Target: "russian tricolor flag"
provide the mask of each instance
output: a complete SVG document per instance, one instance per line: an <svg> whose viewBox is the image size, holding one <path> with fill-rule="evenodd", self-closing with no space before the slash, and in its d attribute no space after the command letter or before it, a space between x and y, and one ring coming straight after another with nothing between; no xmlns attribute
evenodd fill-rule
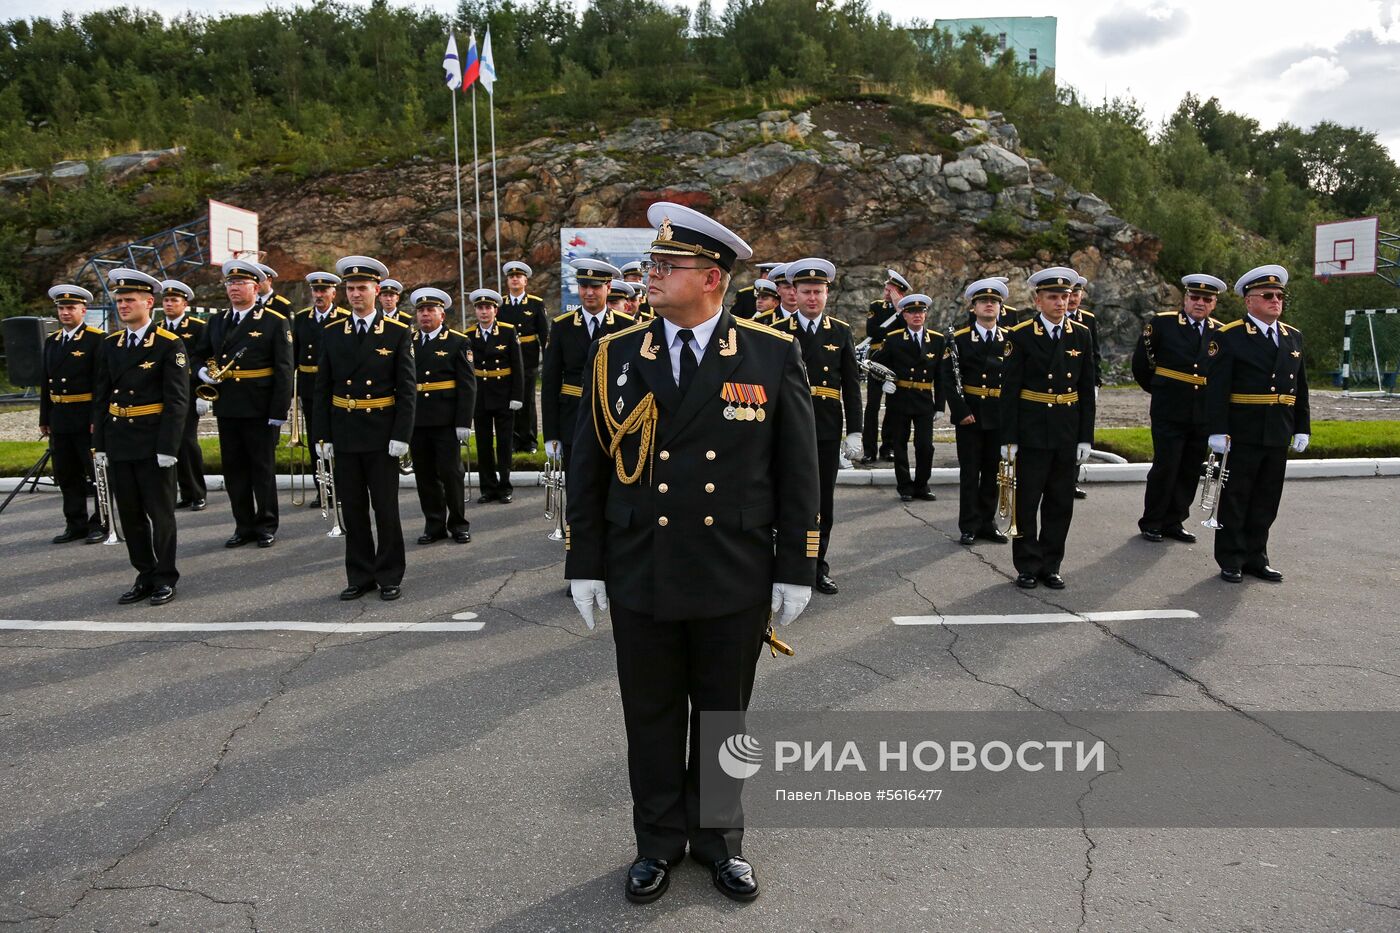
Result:
<svg viewBox="0 0 1400 933"><path fill-rule="evenodd" d="M470 37L461 86L464 91L468 88L479 78L481 63L473 30Z"/></svg>

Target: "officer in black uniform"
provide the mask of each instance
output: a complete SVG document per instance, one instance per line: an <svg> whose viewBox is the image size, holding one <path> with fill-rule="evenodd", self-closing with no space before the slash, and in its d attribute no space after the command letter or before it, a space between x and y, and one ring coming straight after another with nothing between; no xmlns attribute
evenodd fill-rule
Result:
<svg viewBox="0 0 1400 933"><path fill-rule="evenodd" d="M387 275L386 266L369 256L346 256L337 262L336 273L341 279L352 314L331 321L323 329L316 384L313 439L322 457L330 460L345 533L347 585L339 599L352 601L379 587L381 601L399 599L406 561L399 507L399 460L409 450L417 393L411 328L402 322L388 319L375 306L379 281ZM374 514L373 531L370 520L371 506Z"/></svg>
<svg viewBox="0 0 1400 933"><path fill-rule="evenodd" d="M568 479L566 569L574 601L591 629L595 607L606 609L611 599L638 857L626 876L625 893L635 903L662 897L688 844L692 857L709 866L716 886L730 898L749 901L759 894L754 869L742 856L742 816L735 784L718 777L706 790L733 802L727 829L700 826L699 774L716 750L698 748L701 712L747 710L758 657L770 617L785 625L806 608L819 549L817 455L811 398L798 346L792 337L734 316L722 307L733 261L750 257L751 250L724 226L684 206L663 202L652 205L647 218L657 230L648 261L651 301L660 318L601 340L587 371L586 396Z"/></svg>
<svg viewBox="0 0 1400 933"><path fill-rule="evenodd" d="M1138 523L1143 539L1159 543L1165 536L1192 544L1197 538L1183 526L1190 513L1207 448L1206 389L1210 360L1208 349L1220 325L1211 315L1227 285L1219 278L1204 274L1190 274L1181 279L1185 292L1182 310L1160 312L1147 322L1131 359L1134 378L1151 396L1150 412L1154 462L1147 476L1143 513Z"/></svg>
<svg viewBox="0 0 1400 933"><path fill-rule="evenodd" d="M257 292L257 299L260 304L275 311L289 319L293 316L294 308L290 300L274 291L273 281L279 277L275 269L266 264L260 262L256 264L266 277L258 283ZM191 346L187 343L187 348Z"/></svg>
<svg viewBox="0 0 1400 933"><path fill-rule="evenodd" d="M1093 348L1088 328L1067 319L1069 296L1078 274L1066 267L1054 267L1035 272L1029 279L1038 313L1010 330L1003 346L1002 457L1015 461L1017 492L1016 518L1020 536L1012 540L1018 587L1029 589L1042 582L1054 590L1066 586L1059 572L1073 512L1075 479L1078 465L1087 461L1092 445L1095 414Z"/></svg>
<svg viewBox="0 0 1400 933"><path fill-rule="evenodd" d="M51 540L58 545L83 538L87 543L98 543L106 537L97 506L89 513L87 505L88 495L96 496L93 480L92 433L95 370L103 337L101 329L85 326L85 313L93 295L77 285L61 284L48 290L62 328L47 339L43 346L44 389L40 401L39 431L49 442L55 481L62 493L65 530Z"/></svg>
<svg viewBox="0 0 1400 933"><path fill-rule="evenodd" d="M311 290L312 305L296 313L292 319L293 355L296 368L297 395L302 411L305 438L310 439L316 436L314 421L321 338L327 325L350 314L349 310L337 304L337 289L341 283L339 276L327 271L313 271L304 278ZM321 472L320 457L312 443L309 468L314 478ZM319 503L319 481L316 482L317 495L307 497L306 506L315 509Z"/></svg>
<svg viewBox="0 0 1400 933"><path fill-rule="evenodd" d="M392 278L385 278L378 283L380 288L378 301L384 317L390 320L397 320L407 325L413 324L409 316L400 312L399 305L403 289L402 283Z"/></svg>
<svg viewBox="0 0 1400 933"><path fill-rule="evenodd" d="M511 479L514 413L522 410L524 386L521 350L514 326L496 319L501 297L494 289L480 288L470 294L477 320L465 329L477 380L474 413L481 493L478 503L513 502L513 487Z"/></svg>
<svg viewBox="0 0 1400 933"><path fill-rule="evenodd" d="M816 428L820 492L819 515L820 543L814 589L828 595L838 593L826 557L834 516L834 493L843 438L848 456L859 457L861 413L860 380L850 325L825 313L831 285L837 273L833 264L823 258L806 258L787 264L786 273L797 289L798 313L775 328L794 337L801 349L809 382Z"/></svg>
<svg viewBox="0 0 1400 933"><path fill-rule="evenodd" d="M629 301L629 307L623 310L638 323L651 320L656 316L650 306L641 261L631 261L620 267L623 281L632 287L634 293Z"/></svg>
<svg viewBox="0 0 1400 933"><path fill-rule="evenodd" d="M567 471L576 428L587 359L594 344L602 336L622 330L634 323L630 317L607 309L607 300L612 280L621 278L620 270L603 260L579 259L571 263L576 275L581 305L579 310L563 314L554 319L550 342L544 358L542 377L542 408L547 457L560 460Z"/></svg>
<svg viewBox="0 0 1400 933"><path fill-rule="evenodd" d="M410 445L419 501L425 518L425 531L416 541L421 546L450 537L458 544L471 541L470 524L464 513L464 470L460 446L467 443L473 418L476 389L469 339L465 333L447 328L444 317L452 302L447 292L434 288L419 288L410 295L417 321L416 344L417 398L413 433Z"/></svg>
<svg viewBox="0 0 1400 933"><path fill-rule="evenodd" d="M632 316L628 309L635 300L636 292L633 286L624 280L615 279L610 281L606 304L607 309L616 314L624 314L631 318Z"/></svg>
<svg viewBox="0 0 1400 933"><path fill-rule="evenodd" d="M902 502L915 500L934 501L937 497L929 488L933 456L933 424L945 403L938 375L946 344L944 334L925 326L931 298L917 293L900 299L896 307L904 320L904 327L888 332L874 360L893 370L896 376L892 392L888 383L881 383L881 391L889 396L883 438L893 449L897 490ZM916 469L911 477L909 468L908 444L912 427Z"/></svg>
<svg viewBox="0 0 1400 933"><path fill-rule="evenodd" d="M190 391L191 404L187 408L187 415L176 470L179 498L174 506L178 509L186 508L196 512L207 509L207 490L202 453L198 440L198 427L201 410L194 393L197 387L202 384L192 372ZM160 283L160 294L163 316L160 326L180 338L188 358L193 358L201 333L207 324L190 313L190 303L194 298L194 292L187 284L170 278Z"/></svg>
<svg viewBox="0 0 1400 933"><path fill-rule="evenodd" d="M1282 582L1283 574L1270 566L1267 550L1269 531L1279 509L1289 448L1301 454L1309 444L1310 412L1301 331L1280 321L1289 274L1281 265L1264 265L1248 271L1235 282L1234 290L1244 298L1246 317L1219 328L1206 353L1213 360L1206 391L1209 446L1220 455L1228 450L1228 474L1219 499L1214 553L1223 580L1237 584L1245 573L1269 582Z"/></svg>
<svg viewBox="0 0 1400 933"><path fill-rule="evenodd" d="M887 334L893 330L901 331L898 302L912 290L907 280L893 269L888 269L881 299L870 303L866 313L865 334L866 351L871 358L882 348ZM873 376L868 376L862 435L863 451L862 463L869 464L879 459L894 460L893 446L890 439L890 422L887 414L881 432L880 415L881 401L884 395L883 381ZM878 442L883 435L883 443Z"/></svg>
<svg viewBox="0 0 1400 933"><path fill-rule="evenodd" d="M955 425L960 487L959 524L961 545L970 546L980 537L1003 545L1009 539L996 529L1000 448L1000 406L1005 330L999 325L1008 291L1004 278L976 280L965 289L964 296L975 318L969 326L956 330L948 341L939 375L944 397L948 402L951 422Z"/></svg>
<svg viewBox="0 0 1400 933"><path fill-rule="evenodd" d="M117 601L126 605L148 598L151 605L163 605L173 600L179 575L176 565L175 468L185 427L190 388L189 363L183 343L173 334L158 327L151 319L160 282L147 274L121 267L107 274L123 328L104 339L95 377L93 444L97 468L106 468L131 564L137 571L136 582Z"/></svg>
<svg viewBox="0 0 1400 933"><path fill-rule="evenodd" d="M761 310L757 304L757 281L752 285L737 289L729 310L734 316L752 320ZM755 265L760 279L768 279L772 270L781 265L780 263L764 262ZM627 272L627 265L622 269Z"/></svg>
<svg viewBox="0 0 1400 933"><path fill-rule="evenodd" d="M256 287L266 276L257 263L236 258L223 264L222 273L231 308L214 316L200 333L194 356L198 378L217 393L212 409L217 420L224 476L236 527L224 547L236 548L255 540L260 548L272 547L280 523L276 488L275 455L281 427L287 420L293 388L292 339L289 321L284 315L256 301ZM215 368L226 371L217 380L210 370Z"/></svg>
<svg viewBox="0 0 1400 933"><path fill-rule="evenodd" d="M504 265L507 289L498 313L498 319L514 327L521 350L524 386L523 407L514 416L514 450L533 453L538 449L537 385L543 351L548 342L550 319L544 301L540 296L528 293L528 279L534 273L529 265L520 261L511 261Z"/></svg>
<svg viewBox="0 0 1400 933"><path fill-rule="evenodd" d="M753 292L754 314L752 319L757 319L761 316L769 316L779 305L779 294L777 286L770 278L758 278L753 285Z"/></svg>

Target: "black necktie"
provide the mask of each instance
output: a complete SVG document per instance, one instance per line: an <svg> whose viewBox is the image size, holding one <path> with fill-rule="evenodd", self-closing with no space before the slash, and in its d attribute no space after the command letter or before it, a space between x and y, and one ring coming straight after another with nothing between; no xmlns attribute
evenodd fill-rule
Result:
<svg viewBox="0 0 1400 933"><path fill-rule="evenodd" d="M686 394L699 365L698 361L691 346L691 342L694 338L693 330L683 329L678 332L678 338L682 343L680 362L678 386L682 395Z"/></svg>
<svg viewBox="0 0 1400 933"><path fill-rule="evenodd" d="M368 330L367 323L364 319L357 320L357 337L364 337Z"/></svg>
<svg viewBox="0 0 1400 933"><path fill-rule="evenodd" d="M1058 325L1054 325L1052 332L1052 340L1057 342L1060 338L1061 334L1061 327Z"/></svg>
<svg viewBox="0 0 1400 933"><path fill-rule="evenodd" d="M1271 325L1267 330L1266 335L1270 340L1272 342L1277 346L1278 344L1275 334L1275 329Z"/></svg>
<svg viewBox="0 0 1400 933"><path fill-rule="evenodd" d="M590 316L588 323L588 327L590 340L592 340L596 337L597 327L597 319Z"/></svg>

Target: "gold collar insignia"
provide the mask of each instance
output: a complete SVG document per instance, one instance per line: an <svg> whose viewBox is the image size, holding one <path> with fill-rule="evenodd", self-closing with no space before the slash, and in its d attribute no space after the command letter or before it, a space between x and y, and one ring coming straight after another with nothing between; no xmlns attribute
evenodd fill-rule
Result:
<svg viewBox="0 0 1400 933"><path fill-rule="evenodd" d="M720 356L726 357L735 355L737 352L737 328L731 327L728 331L727 339L723 338L719 339L718 343L720 348Z"/></svg>

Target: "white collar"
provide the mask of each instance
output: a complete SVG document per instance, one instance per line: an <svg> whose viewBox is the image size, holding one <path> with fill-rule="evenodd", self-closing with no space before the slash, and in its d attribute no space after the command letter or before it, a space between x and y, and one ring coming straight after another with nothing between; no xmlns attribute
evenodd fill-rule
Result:
<svg viewBox="0 0 1400 933"><path fill-rule="evenodd" d="M1276 321L1274 325L1268 325L1256 318L1251 314L1247 314L1247 317L1259 328L1261 332L1266 332L1271 326L1277 328L1279 333L1281 332L1280 322Z"/></svg>
<svg viewBox="0 0 1400 933"><path fill-rule="evenodd" d="M927 328L921 328L916 330L912 328L909 328L906 324L906 331L916 340L922 342L924 333Z"/></svg>
<svg viewBox="0 0 1400 933"><path fill-rule="evenodd" d="M440 325L432 331L420 335L427 340L436 339L443 329L444 325Z"/></svg>
<svg viewBox="0 0 1400 933"><path fill-rule="evenodd" d="M65 329L61 332L64 338L71 338L83 329L85 323L81 322L70 329Z"/></svg>
<svg viewBox="0 0 1400 933"><path fill-rule="evenodd" d="M174 319L165 318L164 325L169 329L177 329L188 313L187 311L186 313Z"/></svg>
<svg viewBox="0 0 1400 933"><path fill-rule="evenodd" d="M1054 327L1058 326L1062 327L1069 322L1068 312L1059 325L1053 324L1047 319L1043 313L1039 313L1038 317L1047 334L1051 333Z"/></svg>
<svg viewBox="0 0 1400 933"><path fill-rule="evenodd" d="M127 327L127 337L126 346L130 347L144 339L144 336L151 326L151 322L149 322L139 330L133 330Z"/></svg>
<svg viewBox="0 0 1400 933"><path fill-rule="evenodd" d="M694 336L694 340L702 353L706 349L716 327L722 311L721 309L708 319L690 329ZM666 344L669 348L675 343L678 332L682 329L667 319L663 319L664 332L666 336Z"/></svg>
<svg viewBox="0 0 1400 933"><path fill-rule="evenodd" d="M803 316L799 312L796 316L798 317L798 322L800 327L805 330L813 330L821 326L824 313L818 315L816 319L810 320Z"/></svg>
<svg viewBox="0 0 1400 933"><path fill-rule="evenodd" d="M609 310L605 305L602 311L598 312L596 315L589 312L581 306L580 310L586 324L590 320L601 326Z"/></svg>
<svg viewBox="0 0 1400 933"><path fill-rule="evenodd" d="M779 307L779 311L783 316L784 319L794 316L798 312L795 310L789 310L780 306Z"/></svg>
<svg viewBox="0 0 1400 933"><path fill-rule="evenodd" d="M313 315L319 320L329 315L333 311L333 306L323 311L316 309L314 305L313 305L311 310Z"/></svg>
<svg viewBox="0 0 1400 933"><path fill-rule="evenodd" d="M990 330L983 327L980 322L974 321L974 326L981 339L985 342L990 342L995 339L996 329L995 323Z"/></svg>
<svg viewBox="0 0 1400 933"><path fill-rule="evenodd" d="M255 300L253 304L248 308L241 311L235 307L230 309L233 314L241 319L241 316L257 309L259 305L258 301Z"/></svg>
<svg viewBox="0 0 1400 933"><path fill-rule="evenodd" d="M507 293L506 298L513 304L523 303L528 296L528 292L523 292L520 296L515 296Z"/></svg>
<svg viewBox="0 0 1400 933"><path fill-rule="evenodd" d="M360 322L364 322L367 327L373 323L375 316L375 312L371 311L367 316L362 316L357 313L352 312L352 316L354 327L358 329Z"/></svg>

